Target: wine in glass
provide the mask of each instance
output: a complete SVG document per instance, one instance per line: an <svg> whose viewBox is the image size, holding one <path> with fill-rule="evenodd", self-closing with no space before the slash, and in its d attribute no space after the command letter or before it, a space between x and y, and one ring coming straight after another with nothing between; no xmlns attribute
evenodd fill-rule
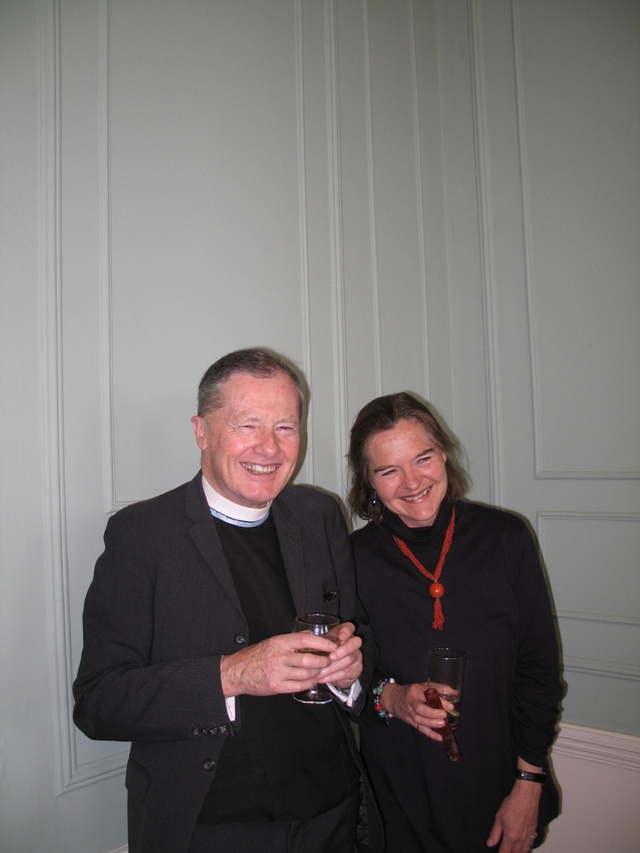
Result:
<svg viewBox="0 0 640 853"><path fill-rule="evenodd" d="M427 687L436 689L439 696L454 705L454 709L447 712L447 717L451 730L457 730L460 720L460 706L462 695L463 674L466 655L463 650L452 648L437 648L429 650L429 662Z"/></svg>
<svg viewBox="0 0 640 853"><path fill-rule="evenodd" d="M318 636L323 636L338 645L337 631L340 621L336 616L320 613L307 613L296 617L293 632L308 632ZM305 704L326 704L332 701L332 693L326 685L317 684L307 690L292 694L294 699ZM301 653L307 653L327 657L329 653L312 648L304 648L296 650Z"/></svg>

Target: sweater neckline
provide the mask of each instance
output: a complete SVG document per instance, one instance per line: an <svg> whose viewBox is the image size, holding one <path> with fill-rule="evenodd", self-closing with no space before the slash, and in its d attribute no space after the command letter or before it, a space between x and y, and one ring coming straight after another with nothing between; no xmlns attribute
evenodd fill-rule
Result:
<svg viewBox="0 0 640 853"><path fill-rule="evenodd" d="M440 506L435 520L432 525L423 527L408 527L398 515L392 512L385 507L383 511L383 523L391 533L408 542L429 544L442 538L450 521L453 507L449 498L445 497Z"/></svg>

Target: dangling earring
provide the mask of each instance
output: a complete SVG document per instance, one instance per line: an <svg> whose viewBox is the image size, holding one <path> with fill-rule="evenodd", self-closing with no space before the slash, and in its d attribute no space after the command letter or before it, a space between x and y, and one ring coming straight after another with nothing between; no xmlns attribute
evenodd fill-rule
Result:
<svg viewBox="0 0 640 853"><path fill-rule="evenodd" d="M373 507L377 506L378 502L378 498L376 490L374 490L373 493L372 497L370 502L372 507Z"/></svg>

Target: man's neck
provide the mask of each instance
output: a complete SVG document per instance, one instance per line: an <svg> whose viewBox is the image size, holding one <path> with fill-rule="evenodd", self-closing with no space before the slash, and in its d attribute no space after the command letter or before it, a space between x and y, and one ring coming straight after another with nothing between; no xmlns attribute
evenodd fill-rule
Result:
<svg viewBox="0 0 640 853"><path fill-rule="evenodd" d="M264 507L257 508L244 506L236 503L221 495L213 488L206 478L202 473L202 482L205 495L209 506L216 516L228 520L232 523L236 521L252 523L260 523L268 516L270 509L271 501Z"/></svg>

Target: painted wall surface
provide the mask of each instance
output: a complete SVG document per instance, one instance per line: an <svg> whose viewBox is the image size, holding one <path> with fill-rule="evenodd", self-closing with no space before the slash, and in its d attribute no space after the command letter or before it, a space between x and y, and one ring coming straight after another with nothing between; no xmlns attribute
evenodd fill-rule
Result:
<svg viewBox="0 0 640 853"><path fill-rule="evenodd" d="M634 807L640 770L640 618L639 614L640 344L640 102L640 2L633 0L91 0L0 0L0 400L2 423L0 494L0 852L105 853L126 844L124 744L90 742L72 726L70 688L81 650L81 609L108 515L121 506L166 490L194 475L199 460L189 423L199 378L210 363L230 349L252 345L272 347L303 369L311 391L304 462L297 478L345 497L347 433L356 411L373 396L406 388L430 400L466 448L474 485L471 497L517 510L528 518L540 539L557 612L568 686L555 766L564 795L563 815L550 832L549 851L583 851L586 809L617 853L637 851L640 835ZM602 764L616 810L601 791Z"/></svg>

